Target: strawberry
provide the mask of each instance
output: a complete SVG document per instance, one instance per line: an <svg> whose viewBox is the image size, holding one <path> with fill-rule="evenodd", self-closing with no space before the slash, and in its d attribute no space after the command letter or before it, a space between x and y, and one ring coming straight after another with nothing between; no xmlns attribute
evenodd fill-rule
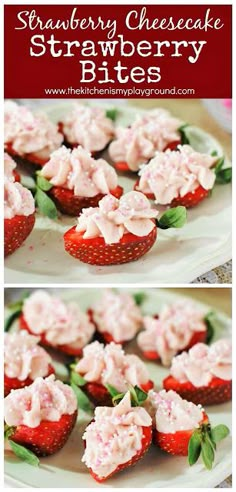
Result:
<svg viewBox="0 0 236 492"><path fill-rule="evenodd" d="M62 345L53 345L48 342L44 332L40 334L37 334L38 337L39 335L41 339L40 341L41 345L50 347L61 352L66 354L70 356L77 357L81 356L82 352L82 348L74 348L71 346L66 344ZM19 328L25 330L27 330L30 334L35 335L31 330L24 317L22 313L19 319Z"/></svg>
<svg viewBox="0 0 236 492"><path fill-rule="evenodd" d="M125 234L120 240L119 243L110 244L106 244L103 237L99 237L88 239L83 239L83 233L76 231L76 227L73 227L67 231L64 236L64 241L65 249L70 255L83 262L94 265L112 265L125 263L138 260L138 259L149 251L155 243L157 235L157 229L155 226L147 236L140 237L130 233Z"/></svg>
<svg viewBox="0 0 236 492"><path fill-rule="evenodd" d="M21 180L21 178L19 174L16 170L13 170L13 174L15 182L20 182Z"/></svg>
<svg viewBox="0 0 236 492"><path fill-rule="evenodd" d="M188 193L182 197L178 197L171 201L171 207L175 207L179 205L185 206L186 208L190 208L196 206L208 196L209 192L210 191L205 189L200 185L193 191Z"/></svg>
<svg viewBox="0 0 236 492"><path fill-rule="evenodd" d="M21 215L17 215L10 219L4 219L4 256L7 256L11 254L22 245L22 244L31 232L34 226L35 220L35 214L32 214L28 216Z"/></svg>
<svg viewBox="0 0 236 492"><path fill-rule="evenodd" d="M73 191L59 186L54 186L50 189L49 194L55 203L57 207L62 213L73 216L78 216L81 212L83 208L93 207L97 207L99 202L105 195L100 193L93 197L82 197L74 195ZM110 194L116 197L116 198L120 198L123 193L123 188L118 185L115 189L110 191Z"/></svg>
<svg viewBox="0 0 236 492"><path fill-rule="evenodd" d="M33 380L29 377L21 382L18 378L11 378L4 374L4 396L6 396L13 390L19 389L32 384ZM53 366L49 364L48 369L48 373L43 377L47 377L51 374L55 373Z"/></svg>
<svg viewBox="0 0 236 492"><path fill-rule="evenodd" d="M17 163L22 164L38 166L42 167L48 160L48 158L40 158L34 154L32 153L28 153L21 156L16 153L13 148L11 144L7 144L6 151L7 153L17 161Z"/></svg>
<svg viewBox="0 0 236 492"><path fill-rule="evenodd" d="M163 387L167 390L173 390L177 393L184 399L192 402L196 404L209 405L224 403L232 399L232 381L223 380L217 377L213 377L210 383L206 386L196 387L190 382L186 382L182 383L177 380L172 376L170 375L163 380Z"/></svg>
<svg viewBox="0 0 236 492"><path fill-rule="evenodd" d="M193 346L198 343L202 343L206 342L207 334L207 332L206 331L203 331L199 332L194 332L188 345L182 349L179 353L185 350L188 350ZM157 351L153 350L154 351L144 351L143 354L144 357L151 360L158 360L161 358L160 357Z"/></svg>
<svg viewBox="0 0 236 492"><path fill-rule="evenodd" d="M152 438L152 427L144 427L143 425L142 430L143 432L141 444L141 450L137 451L136 455L131 458L128 462L118 465L116 469L106 477L101 477L97 475L92 471L94 470L90 469L90 472L92 476L97 482L101 483L110 478L115 474L129 467L130 466L135 465L145 454L148 450L151 444Z"/></svg>
<svg viewBox="0 0 236 492"><path fill-rule="evenodd" d="M68 414L62 415L59 421L42 421L38 426L33 428L25 425L19 425L19 426L10 428L12 432L8 432L9 441L10 440L30 450L38 456L47 456L55 453L63 447L68 439L75 425L77 418L77 410L72 415Z"/></svg>

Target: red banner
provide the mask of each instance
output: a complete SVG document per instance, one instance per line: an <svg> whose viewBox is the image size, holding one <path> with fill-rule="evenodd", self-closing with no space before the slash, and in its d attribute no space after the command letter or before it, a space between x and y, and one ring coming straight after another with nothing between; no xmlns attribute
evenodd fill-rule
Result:
<svg viewBox="0 0 236 492"><path fill-rule="evenodd" d="M193 97L216 98L231 97L231 67L232 7L228 5L148 5L144 6L124 5L6 5L5 10L5 98L20 98L129 97Z"/></svg>

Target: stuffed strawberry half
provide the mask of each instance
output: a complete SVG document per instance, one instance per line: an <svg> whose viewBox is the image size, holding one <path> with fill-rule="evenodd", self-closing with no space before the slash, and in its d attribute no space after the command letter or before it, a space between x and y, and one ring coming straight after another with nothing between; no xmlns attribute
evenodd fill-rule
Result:
<svg viewBox="0 0 236 492"><path fill-rule="evenodd" d="M142 326L142 316L140 308L136 303L132 295L127 293L119 292L109 289L107 289L93 306L88 311L92 321L96 327L98 338L107 343L112 342L123 344L133 339L141 328Z"/></svg>
<svg viewBox="0 0 236 492"><path fill-rule="evenodd" d="M117 406L113 408L105 407L96 407L95 412L94 419L86 429L83 438L85 442L85 451L82 460L89 469L92 476L98 482L103 482L122 470L137 463L144 455L151 445L152 437L152 423L151 418L145 409L141 407L132 407L130 393L128 392Z"/></svg>
<svg viewBox="0 0 236 492"><path fill-rule="evenodd" d="M4 180L4 255L7 256L11 254L22 245L33 229L35 221L35 205L33 197L30 191L24 187L19 183L5 177Z"/></svg>
<svg viewBox="0 0 236 492"><path fill-rule="evenodd" d="M58 209L63 213L74 216L78 216L84 208L97 206L99 202L105 195L111 194L119 199L123 192L123 187L118 186L118 180L117 175L113 167L108 164L104 159L95 160L90 153L81 147L76 147L72 150L63 146L51 154L50 158L38 175L49 180L46 186L48 193L55 203Z"/></svg>
<svg viewBox="0 0 236 492"><path fill-rule="evenodd" d="M55 380L55 376L52 375L45 379L41 378L37 378L32 385L11 392L4 400L4 412L6 427L6 435L13 451L20 457L28 457L27 450L31 451L37 456L47 456L55 453L63 447L68 439L76 422L77 416L77 401L73 390L67 385L59 381Z"/></svg>
<svg viewBox="0 0 236 492"><path fill-rule="evenodd" d="M162 151L168 148L174 149L177 145L181 143L181 133L179 130L181 126L181 121L171 115L167 110L161 109L156 109L146 112L142 115L137 117L130 127L126 128L120 127L116 128L116 135L114 140L109 147L109 154L117 170L127 172L137 172L141 165L145 164L152 159L157 151Z"/></svg>
<svg viewBox="0 0 236 492"><path fill-rule="evenodd" d="M179 207L168 211L156 222L158 211L152 208L147 198L141 193L133 191L122 196L120 200L109 194L101 200L98 207L92 208L84 209L78 220L78 224L65 233L64 238L65 249L70 255L83 262L95 265L112 265L125 263L137 260L151 249L156 240L157 234L157 228L181 227L185 223L186 217L186 212L185 208Z"/></svg>
<svg viewBox="0 0 236 492"><path fill-rule="evenodd" d="M95 405L112 405L112 395L108 388L113 388L119 393L123 393L127 391L130 385L137 386L147 393L154 385L150 378L148 371L145 365L138 356L131 354L125 354L121 346L112 342L105 346L97 341L95 341L83 349L83 355L79 362L73 366L72 380L79 385ZM79 374L79 378L75 377Z"/></svg>
<svg viewBox="0 0 236 492"><path fill-rule="evenodd" d="M63 133L65 142L67 146L74 147L80 145L86 150L94 155L103 150L108 144L114 136L114 125L112 120L109 116L108 118L109 112L100 107L87 106L79 103L76 103L71 111L60 121L59 126L60 131Z"/></svg>
<svg viewBox="0 0 236 492"><path fill-rule="evenodd" d="M40 337L29 335L27 331L19 331L21 332L6 333L4 340L4 395L6 396L13 390L25 387L31 385L37 377L42 377L44 378L55 372L54 371L51 358L47 352L43 348L38 345Z"/></svg>
<svg viewBox="0 0 236 492"><path fill-rule="evenodd" d="M77 304L73 302L66 304L59 298L54 296L43 290L39 290L34 292L27 298L23 301L22 314L19 320L19 327L27 331L31 334L38 336L42 345L49 346L63 353L73 356L77 356L81 355L83 347L92 340L95 330L95 326L91 323L87 314L82 312Z"/></svg>
<svg viewBox="0 0 236 492"><path fill-rule="evenodd" d="M181 351L187 350L197 343L207 341L207 324L203 310L189 300L180 300L169 305L164 306L160 312L158 317L145 316L143 319L145 331L140 332L137 338L138 345L144 356L149 359L156 360L160 360L162 364L166 366L170 365L172 358Z"/></svg>
<svg viewBox="0 0 236 492"><path fill-rule="evenodd" d="M58 130L57 125L54 125L48 118L46 114L42 113L33 114L29 109L24 106L19 105L11 101L6 101L4 108L4 147L8 154L12 155L17 161L29 164L34 166L36 165L41 166L48 161L51 152L59 148L63 140L63 136Z"/></svg>
<svg viewBox="0 0 236 492"><path fill-rule="evenodd" d="M230 340L222 339L209 346L200 343L195 345L189 352L185 352L173 358L169 376L164 379L163 386L166 390L174 390L183 398L197 404L208 405L224 403L232 399L232 349Z"/></svg>
<svg viewBox="0 0 236 492"><path fill-rule="evenodd" d="M189 465L195 464L200 456L206 468L211 470L215 457L216 443L227 436L230 430L224 425L218 425L214 428L212 428L208 417L201 405L196 406L194 403L186 401L173 391L167 391L163 390L158 393L151 391L148 396L149 403L152 407L154 418L153 423L154 427L153 434L153 442L164 451L173 455L188 456Z"/></svg>

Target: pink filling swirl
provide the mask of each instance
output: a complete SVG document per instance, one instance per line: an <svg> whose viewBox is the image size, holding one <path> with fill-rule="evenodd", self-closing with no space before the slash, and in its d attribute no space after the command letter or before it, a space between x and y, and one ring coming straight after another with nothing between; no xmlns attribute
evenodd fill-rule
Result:
<svg viewBox="0 0 236 492"><path fill-rule="evenodd" d="M95 382L104 385L109 384L116 388L119 392L124 392L128 390L128 384L140 386L148 382L150 378L148 371L145 365L138 356L125 354L121 346L112 342L104 347L104 345L96 341L83 348L83 356L79 362L75 365L75 371L81 374L89 382Z"/></svg>
<svg viewBox="0 0 236 492"><path fill-rule="evenodd" d="M154 351L158 353L163 365L168 366L175 355L181 350L185 349L189 344L195 332L206 332L206 325L204 321L204 314L200 308L190 301L186 300L181 300L163 308L160 313L158 319L148 316L144 317L144 326L145 330L138 335L137 341L139 346L143 352Z"/></svg>
<svg viewBox="0 0 236 492"><path fill-rule="evenodd" d="M140 177L139 186L139 190L145 193L149 193L154 194L156 202L163 205L170 204L174 198L185 196L188 193L194 191L197 187L201 186L208 191L213 188L215 181L215 174L212 168L219 157L213 157L207 154L203 154L195 151L190 145L178 145L178 151L167 150L164 152L157 152L154 158L145 166L143 166L139 173Z"/></svg>
<svg viewBox="0 0 236 492"><path fill-rule="evenodd" d="M103 150L114 135L114 128L112 120L107 117L104 109L97 107L90 107L77 103L74 108L63 120L63 131L66 137L66 140L71 144L80 144L85 149L90 152Z"/></svg>
<svg viewBox="0 0 236 492"><path fill-rule="evenodd" d="M26 188L20 183L4 178L4 219L11 219L16 216L29 216L35 212L35 206L34 199L30 191Z"/></svg>
<svg viewBox="0 0 236 492"><path fill-rule="evenodd" d="M26 154L33 154L39 158L45 159L49 157L50 153L52 152L60 146L63 140L63 136L58 131L57 126L52 123L44 113L33 114L29 109L23 106L20 106L11 101L6 101L4 108L4 144L9 145L10 144L12 148L18 155L22 156Z"/></svg>
<svg viewBox="0 0 236 492"><path fill-rule="evenodd" d="M201 343L197 344L187 352L184 352L173 359L170 371L170 374L181 383L190 382L196 387L207 386L211 381L215 377L228 381L232 379L232 345L230 340L222 339L209 346Z"/></svg>
<svg viewBox="0 0 236 492"><path fill-rule="evenodd" d="M127 293L118 293L107 289L97 303L92 308L93 312L93 316L99 332L106 332L111 334L115 342L122 342L130 340L135 337L137 333L140 329L142 324L142 317L140 309L136 304L132 296Z"/></svg>
<svg viewBox="0 0 236 492"><path fill-rule="evenodd" d="M154 156L157 151L163 151L170 142L179 141L180 136L177 130L181 123L181 121L176 118L172 117L168 111L163 109L156 109L151 111L146 112L144 116L138 116L135 121L130 127L126 128L119 127L116 131L116 139L109 145L109 154L114 162L126 162L132 171L137 171L142 164L146 163Z"/></svg>
<svg viewBox="0 0 236 492"><path fill-rule="evenodd" d="M130 394L129 391L119 404L115 408L101 407L96 407L94 421L87 427L83 437L86 443L86 448L82 460L88 468L90 468L100 477L105 477L111 474L119 465L127 462L139 452L142 446L143 428L151 426L151 419L145 409L140 407L131 407Z"/></svg>
<svg viewBox="0 0 236 492"><path fill-rule="evenodd" d="M153 229L156 226L152 219L157 218L158 211L152 209L149 200L141 193L132 191L121 197L120 200L110 195L105 196L99 203L99 207L84 209L78 220L78 224L76 228L76 232L82 232L85 239L99 237L103 237L107 244L118 243L125 233L129 232L140 237L148 235Z"/></svg>
<svg viewBox="0 0 236 492"><path fill-rule="evenodd" d="M54 374L45 379L39 377L29 386L22 389L14 390L4 399L4 412L6 425L13 426L25 425L32 428L39 426L42 421L47 421L58 422L63 415L72 414L77 410L77 402L75 394L69 385L64 384L60 381L56 380Z"/></svg>
<svg viewBox="0 0 236 492"><path fill-rule="evenodd" d="M68 345L73 348L83 348L91 339L95 330L94 325L89 320L87 314L82 312L77 304L73 302L66 304L60 299L51 295L47 291L39 290L33 293L24 301L23 310L24 317L32 333L37 335L44 334L48 342L52 345Z"/></svg>
<svg viewBox="0 0 236 492"><path fill-rule="evenodd" d="M19 332L5 334L4 343L4 374L10 378L16 378L21 381L25 381L28 377L34 381L37 377L45 377L48 373L49 365L51 362L51 358L47 352L43 348L38 345L41 338L29 335L27 331L21 331Z"/></svg>
<svg viewBox="0 0 236 492"><path fill-rule="evenodd" d="M95 160L90 156L92 155L80 146L71 150L63 146L51 154L50 159L44 166L41 172L42 176L50 180L51 184L73 190L74 195L86 197L93 197L101 193L106 195L112 190L116 188L118 183L117 175L113 167L108 164L104 159Z"/></svg>

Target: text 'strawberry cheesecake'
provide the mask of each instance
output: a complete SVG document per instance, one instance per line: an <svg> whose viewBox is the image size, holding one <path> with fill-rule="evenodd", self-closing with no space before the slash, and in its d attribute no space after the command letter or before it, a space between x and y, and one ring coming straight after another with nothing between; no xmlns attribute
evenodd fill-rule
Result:
<svg viewBox="0 0 236 492"><path fill-rule="evenodd" d="M47 352L37 344L41 338L29 335L27 331L19 331L21 332L6 333L4 339L4 392L5 396L10 393L11 390L21 388L29 385L38 377L46 377L54 372L53 366L51 364L51 358Z"/></svg>
<svg viewBox="0 0 236 492"><path fill-rule="evenodd" d="M71 387L55 379L54 374L45 379L39 377L29 386L17 390L13 390L4 400L4 415L6 424L8 427L8 433L9 439L29 449L39 456L45 456L53 454L63 447L72 431L76 421L77 415L77 402L76 397Z"/></svg>
<svg viewBox="0 0 236 492"><path fill-rule="evenodd" d="M112 342L105 346L97 341L95 341L83 349L83 356L74 368L74 371L80 374L87 382L83 387L83 389L97 406L102 404L111 405L112 399L106 387L109 384L120 393L126 392L129 385L137 386L146 392L153 387L153 383L150 379L148 371L145 365L138 356L131 354L126 355L121 346Z"/></svg>
<svg viewBox="0 0 236 492"><path fill-rule="evenodd" d="M131 261L136 260L147 252L153 245L156 239L157 229L155 222L158 212L152 208L147 198L141 193L132 191L122 196L119 200L112 195L108 195L101 200L98 207L84 209L78 220L78 225L67 231L64 236L65 248L67 252L76 258L86 263L101 265L121 264Z"/></svg>
<svg viewBox="0 0 236 492"><path fill-rule="evenodd" d="M147 165L143 166L139 173L140 177L134 188L142 192L148 197L154 199L156 203L163 205L183 205L187 207L195 206L206 197L214 185L216 176L213 168L219 158L210 155L197 152L190 145L179 145L176 151L167 150L164 152L157 152L155 156Z"/></svg>
<svg viewBox="0 0 236 492"><path fill-rule="evenodd" d="M101 199L106 195L110 193L118 198L122 195L123 189L118 184L118 180L116 172L104 159L94 159L91 154L80 146L71 150L63 146L51 154L49 161L44 166L40 174L45 178L53 185L49 192L50 196L52 197L60 211L67 214L76 216L80 214L83 208L92 207L96 207Z"/></svg>
<svg viewBox="0 0 236 492"><path fill-rule="evenodd" d="M33 114L29 109L24 106L19 105L11 101L6 101L4 108L4 145L5 149L9 154L27 162L38 165L43 165L49 159L50 153L59 148L63 140L62 134L58 131L57 126L52 123L48 118L46 114L42 113Z"/></svg>
<svg viewBox="0 0 236 492"><path fill-rule="evenodd" d="M115 165L120 170L137 172L142 164L146 164L154 156L157 151L162 151L169 147L174 148L180 143L180 134L177 129L181 126L181 121L171 115L167 110L161 109L155 109L142 115L137 117L133 124L127 128L118 127L116 131L116 137L109 147L109 154Z"/></svg>
<svg viewBox="0 0 236 492"><path fill-rule="evenodd" d="M152 438L152 423L151 418L143 407L131 407L130 393L128 392L117 406L113 408L105 407L97 407L95 410L94 420L88 425L83 436L85 443L85 451L82 460L89 469L91 474L96 481L100 482L104 481L123 469L138 462L150 446Z"/></svg>
<svg viewBox="0 0 236 492"><path fill-rule="evenodd" d="M205 405L222 403L231 400L232 396L232 349L231 340L223 339L214 343L210 346L200 343L191 348L188 353L184 352L172 359L172 364L170 370L170 375L163 380L163 385L166 390L171 389L175 391L187 400Z"/></svg>
<svg viewBox="0 0 236 492"><path fill-rule="evenodd" d="M205 342L207 334L207 327L204 318L205 315L199 307L192 302L186 299L175 302L169 305L164 306L158 317L145 316L143 319L145 330L140 333L137 339L138 345L144 356L150 359L156 360L160 359L163 365L167 366L170 365L172 359L177 353L189 348L199 342Z"/></svg>
<svg viewBox="0 0 236 492"><path fill-rule="evenodd" d="M103 108L97 107L87 106L77 103L71 112L66 115L59 125L61 130L64 134L65 142L71 146L81 145L86 150L94 154L104 149L114 136L114 126L112 120L106 116L106 112Z"/></svg>
<svg viewBox="0 0 236 492"><path fill-rule="evenodd" d="M100 299L95 303L89 311L92 319L103 341L108 342L114 341L114 342L122 344L134 338L142 325L142 316L140 308L136 304L131 294L117 292L107 289L102 295Z"/></svg>
<svg viewBox="0 0 236 492"><path fill-rule="evenodd" d="M35 221L35 205L33 197L30 191L24 187L19 183L5 177L4 180L4 255L6 256L12 253L21 246L24 241L32 231Z"/></svg>
<svg viewBox="0 0 236 492"><path fill-rule="evenodd" d="M66 304L59 298L54 296L43 290L39 290L32 293L29 297L24 300L22 311L22 315L20 318L20 328L28 330L32 334L39 336L43 345L50 346L62 352L72 355L80 355L84 346L91 341L95 330L94 325L90 322L87 314L82 312L77 304L73 302Z"/></svg>
<svg viewBox="0 0 236 492"><path fill-rule="evenodd" d="M14 160L6 153L4 153L4 177L8 179L10 181L20 181L20 177L16 170L16 164Z"/></svg>

